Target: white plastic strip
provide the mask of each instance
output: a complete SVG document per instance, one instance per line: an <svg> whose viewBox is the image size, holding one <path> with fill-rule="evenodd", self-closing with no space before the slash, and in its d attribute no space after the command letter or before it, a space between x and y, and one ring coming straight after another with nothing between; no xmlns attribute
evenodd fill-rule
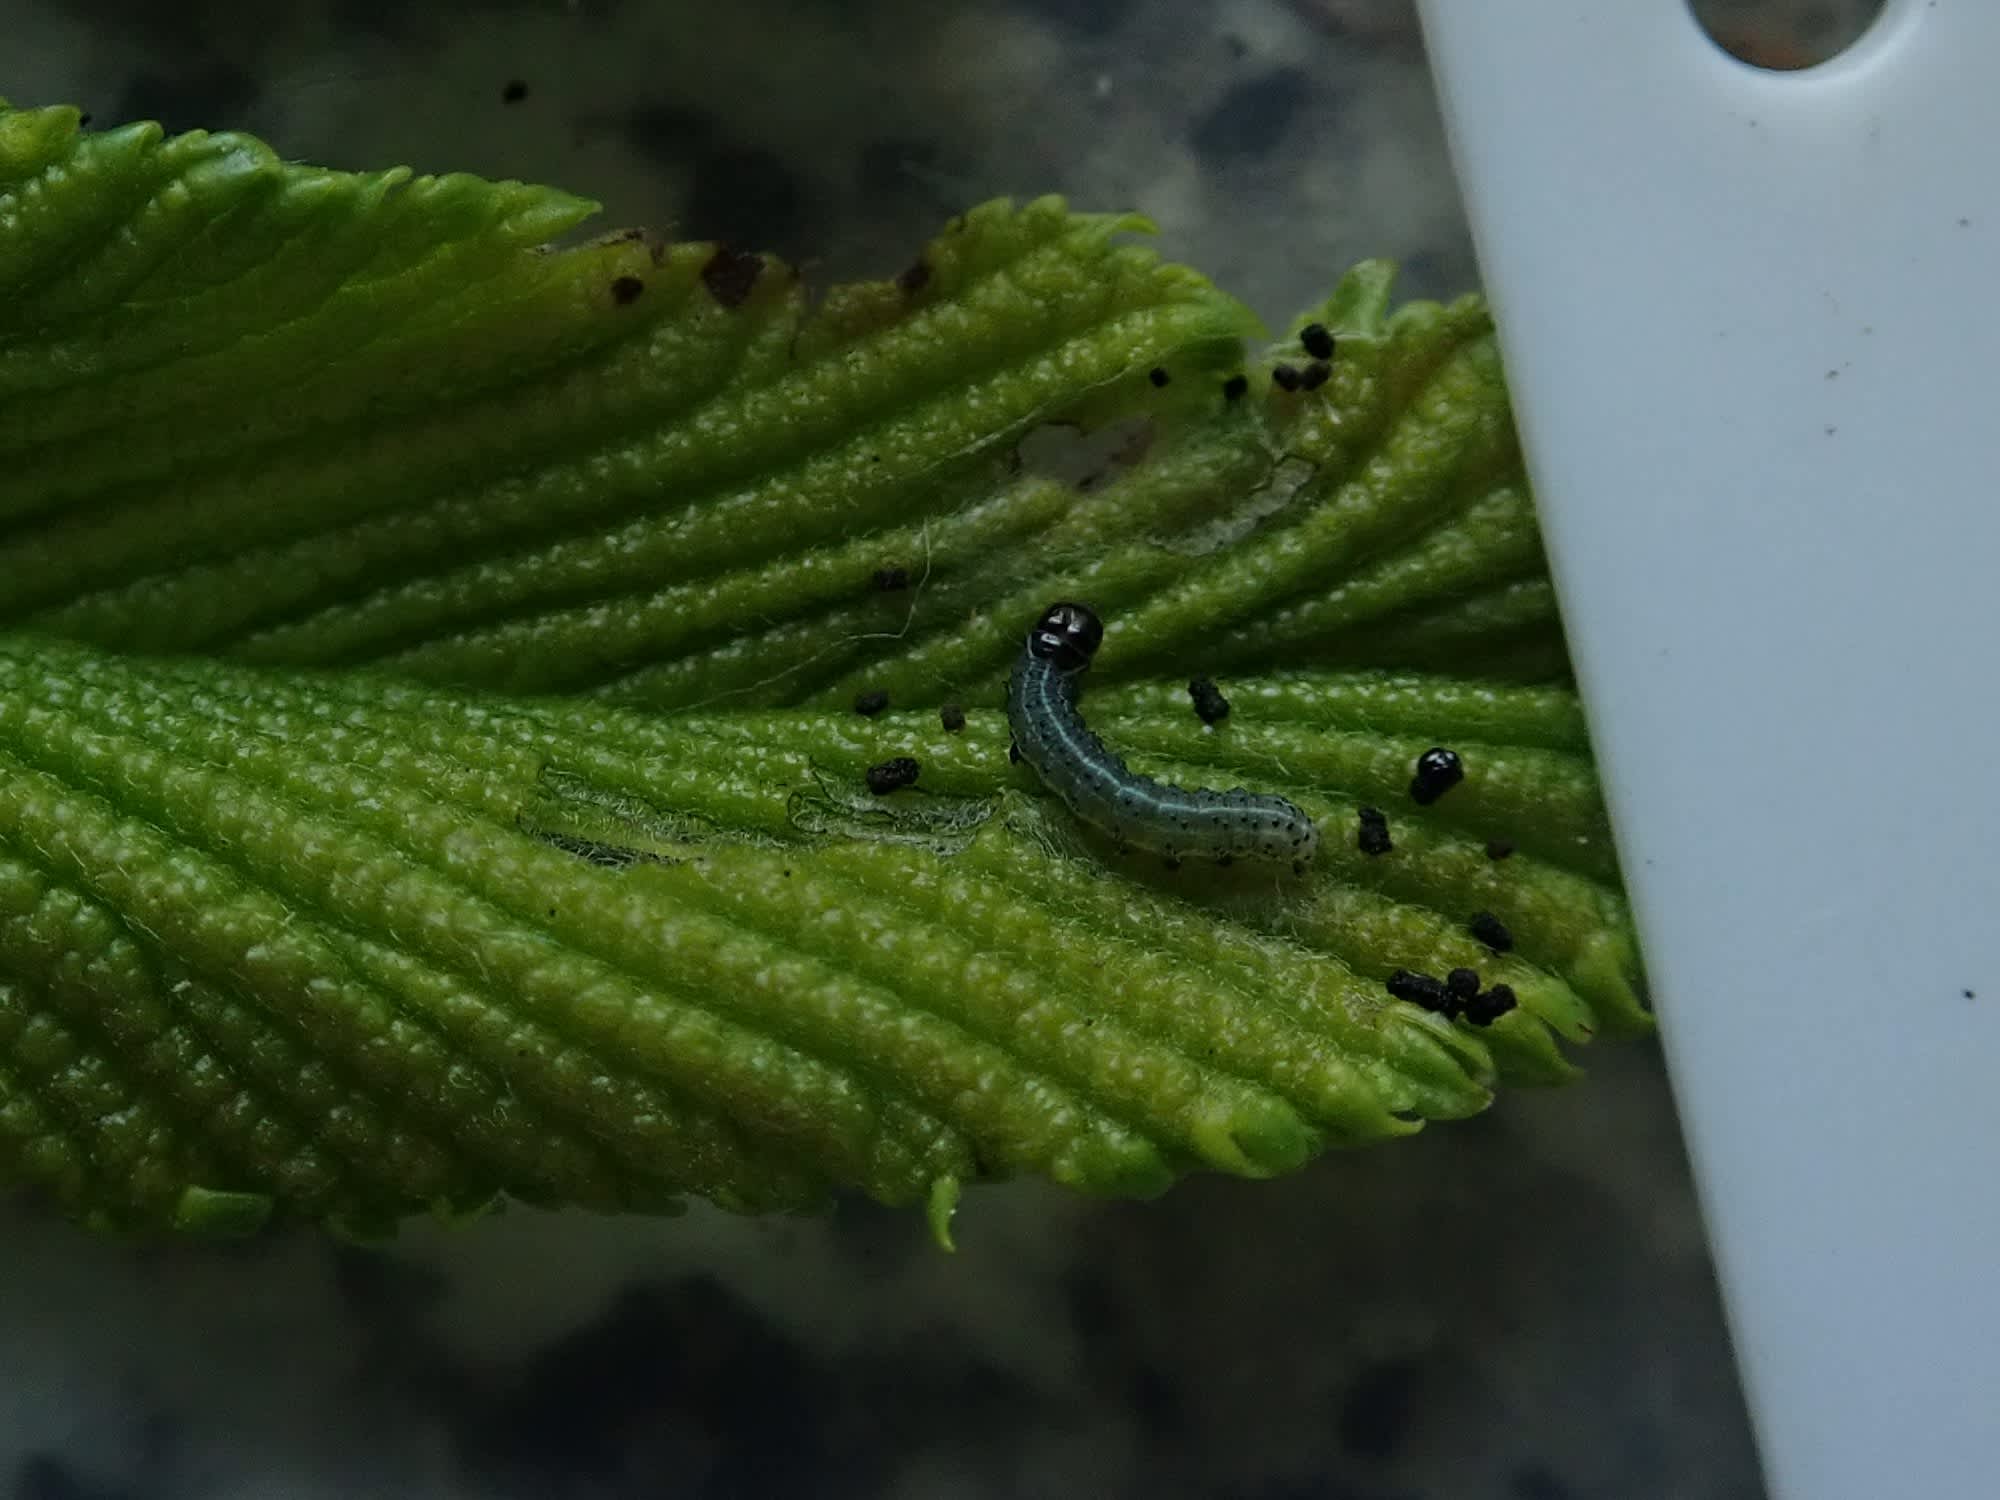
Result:
<svg viewBox="0 0 2000 1500"><path fill-rule="evenodd" d="M1809 74L1763 73L1722 55L1676 0L1423 0L1427 33L1506 357L1581 683L1587 700L1739 1355L1774 1495L1800 1500L2000 1495L2000 815L2000 86L2000 5L1988 0L1895 0L1860 45Z"/></svg>

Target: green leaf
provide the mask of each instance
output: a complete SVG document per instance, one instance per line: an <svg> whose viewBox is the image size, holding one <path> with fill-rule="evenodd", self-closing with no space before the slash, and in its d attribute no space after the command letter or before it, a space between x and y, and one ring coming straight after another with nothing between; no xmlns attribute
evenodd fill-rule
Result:
<svg viewBox="0 0 2000 1500"><path fill-rule="evenodd" d="M1482 1109L1496 1081L1555 1082L1574 1073L1558 1043L1647 1025L1634 945L1482 302L1389 306L1390 267L1363 264L1311 315L1340 341L1332 368L1283 388L1299 332L1246 363L1247 313L1201 278L1130 242L1142 220L993 203L956 220L899 278L810 296L789 269L755 254L631 233L550 249L592 206L541 187L303 168L240 136L78 131L74 110L0 110L0 1179L34 1182L93 1223L241 1234L277 1215L375 1235L411 1212L474 1217L504 1198L660 1213L692 1193L744 1211L811 1208L842 1188L927 1207L942 1240L962 1183L1036 1173L1089 1192L1148 1196L1195 1168L1271 1177L1320 1153ZM1309 874L1161 867L1094 841L1009 756L1000 689L1029 622L1057 596L1089 598L1110 626L1083 707L1135 768L1191 784L1279 791L1321 821L1322 853ZM1479 1029L1390 998L1388 974L1464 967L1517 992L1519 1008ZM1442 742L1465 758L1465 783L1426 808L1407 791L1417 755ZM1203 726L1184 691L1191 674L1219 676L1235 712ZM873 796L866 769L898 755L921 763L915 787ZM1360 807L1388 810L1395 849L1360 852ZM1480 912L1512 932L1504 955L1472 936Z"/></svg>

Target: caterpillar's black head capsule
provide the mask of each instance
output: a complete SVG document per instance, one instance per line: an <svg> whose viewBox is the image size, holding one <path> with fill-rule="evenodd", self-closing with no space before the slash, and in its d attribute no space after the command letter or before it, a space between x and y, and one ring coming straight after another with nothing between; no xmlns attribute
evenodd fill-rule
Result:
<svg viewBox="0 0 2000 1500"><path fill-rule="evenodd" d="M1048 662L1063 671L1078 671L1090 662L1103 639L1103 623L1088 605L1062 601L1047 608L1029 635L1029 651L1035 659Z"/></svg>

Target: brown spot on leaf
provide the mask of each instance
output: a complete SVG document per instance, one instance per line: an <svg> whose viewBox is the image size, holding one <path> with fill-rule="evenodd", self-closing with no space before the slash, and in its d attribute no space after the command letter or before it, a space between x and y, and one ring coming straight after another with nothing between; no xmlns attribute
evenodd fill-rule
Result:
<svg viewBox="0 0 2000 1500"><path fill-rule="evenodd" d="M736 308L748 299L763 269L764 259L756 253L739 251L727 245L718 247L699 273L704 285L717 303L726 308Z"/></svg>
<svg viewBox="0 0 2000 1500"><path fill-rule="evenodd" d="M932 269L926 261L919 259L896 276L896 285L905 295L914 295L928 285L932 275Z"/></svg>
<svg viewBox="0 0 2000 1500"><path fill-rule="evenodd" d="M920 775L920 762L910 757L897 757L868 768L865 778L869 791L878 796L883 796L914 784Z"/></svg>
<svg viewBox="0 0 2000 1500"><path fill-rule="evenodd" d="M611 284L611 294L615 302L621 306L631 305L643 292L646 284L636 276L626 275L616 278Z"/></svg>

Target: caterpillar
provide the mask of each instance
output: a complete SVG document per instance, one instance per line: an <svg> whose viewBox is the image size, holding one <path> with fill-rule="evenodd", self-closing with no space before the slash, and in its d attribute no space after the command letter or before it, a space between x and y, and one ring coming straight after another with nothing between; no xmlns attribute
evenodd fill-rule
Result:
<svg viewBox="0 0 2000 1500"><path fill-rule="evenodd" d="M1103 639L1103 624L1090 606L1072 602L1050 604L1034 625L1010 677L1006 706L1017 758L1025 761L1079 820L1111 837L1122 848L1137 848L1163 855L1171 865L1190 855L1229 865L1237 857L1289 862L1301 873L1317 851L1318 829L1309 815L1288 800L1239 788L1226 792L1176 787L1134 772L1085 725L1077 705L1080 682Z"/></svg>

